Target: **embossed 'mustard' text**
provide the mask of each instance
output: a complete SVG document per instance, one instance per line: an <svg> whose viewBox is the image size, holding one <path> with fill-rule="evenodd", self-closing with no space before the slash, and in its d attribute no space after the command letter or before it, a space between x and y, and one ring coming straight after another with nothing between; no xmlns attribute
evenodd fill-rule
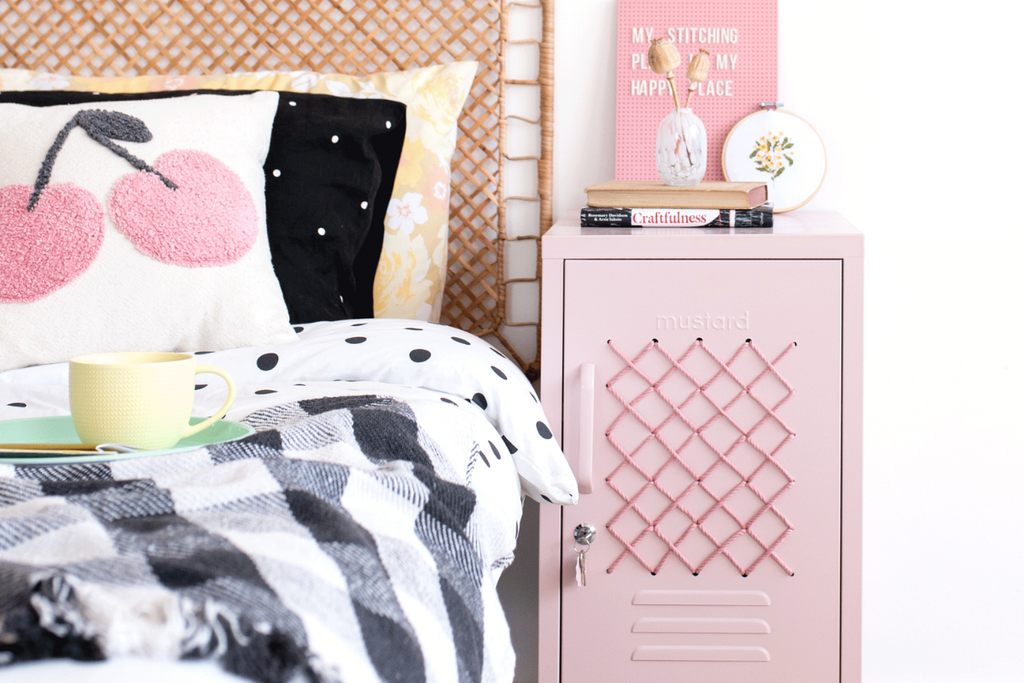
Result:
<svg viewBox="0 0 1024 683"><path fill-rule="evenodd" d="M656 316L656 330L750 330L749 310L739 315L714 315L710 313L683 316L661 315Z"/></svg>

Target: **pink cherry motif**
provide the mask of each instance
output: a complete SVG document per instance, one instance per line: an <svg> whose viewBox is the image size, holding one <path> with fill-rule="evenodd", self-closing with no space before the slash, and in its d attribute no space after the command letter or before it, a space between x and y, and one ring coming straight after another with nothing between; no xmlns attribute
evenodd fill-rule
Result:
<svg viewBox="0 0 1024 683"><path fill-rule="evenodd" d="M110 216L115 225L143 253L165 263L190 267L222 266L234 263L245 255L255 243L258 231L257 211L252 196L239 177L222 162L209 154L195 150L177 150L162 154L152 167L177 186L172 190L154 173L141 171L123 177L114 184L109 199Z"/></svg>
<svg viewBox="0 0 1024 683"><path fill-rule="evenodd" d="M33 210L27 211L34 188L27 185L11 185L0 188L0 302L29 302L37 300L68 284L84 272L96 258L103 240L104 223L102 207L89 192L70 183L48 185L41 193Z"/></svg>

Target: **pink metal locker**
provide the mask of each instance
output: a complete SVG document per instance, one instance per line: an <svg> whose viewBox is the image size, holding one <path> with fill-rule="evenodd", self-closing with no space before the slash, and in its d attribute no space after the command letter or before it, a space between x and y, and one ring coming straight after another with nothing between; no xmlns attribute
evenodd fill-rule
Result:
<svg viewBox="0 0 1024 683"><path fill-rule="evenodd" d="M573 219L559 221L543 239L542 400L585 494L576 507L542 509L540 544L540 682L680 681L773 683L859 681L860 577L862 236L836 214L808 213L778 216L773 231L644 229L633 234L584 234Z"/></svg>

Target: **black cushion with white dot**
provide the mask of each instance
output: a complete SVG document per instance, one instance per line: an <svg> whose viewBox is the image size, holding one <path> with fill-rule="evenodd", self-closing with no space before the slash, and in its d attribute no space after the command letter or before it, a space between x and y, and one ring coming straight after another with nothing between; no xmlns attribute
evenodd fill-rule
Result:
<svg viewBox="0 0 1024 683"><path fill-rule="evenodd" d="M373 285L384 237L384 221L404 141L405 125L405 104L389 100L364 100L326 95L288 93L299 105L277 113L285 125L275 123L265 168L280 168L281 176L267 182L268 229L272 258L293 323L373 317ZM271 217L276 216L274 227L270 229ZM387 120L400 125L384 126Z"/></svg>
<svg viewBox="0 0 1024 683"><path fill-rule="evenodd" d="M265 165L267 230L273 264L292 323L373 317L373 284L384 239L384 221L404 141L406 114L404 103L381 99L359 99L307 93L288 93L279 103ZM39 106L179 97L197 92L229 96L247 94L252 91L175 91L123 94L58 91L0 92L0 101Z"/></svg>

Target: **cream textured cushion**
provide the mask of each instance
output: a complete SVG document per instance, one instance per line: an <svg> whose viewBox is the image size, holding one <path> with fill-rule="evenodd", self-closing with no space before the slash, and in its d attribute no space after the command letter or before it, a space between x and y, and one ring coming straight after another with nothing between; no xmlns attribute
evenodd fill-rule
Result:
<svg viewBox="0 0 1024 683"><path fill-rule="evenodd" d="M119 351L213 350L287 341L295 337L271 262L265 227L263 164L277 107L278 93L263 92L244 96L199 95L173 99L46 107L0 104L0 318L0 370L65 360L84 353ZM137 169L122 151L161 174ZM135 122L141 122L153 138L142 142ZM67 131L62 146L53 144Z"/></svg>

